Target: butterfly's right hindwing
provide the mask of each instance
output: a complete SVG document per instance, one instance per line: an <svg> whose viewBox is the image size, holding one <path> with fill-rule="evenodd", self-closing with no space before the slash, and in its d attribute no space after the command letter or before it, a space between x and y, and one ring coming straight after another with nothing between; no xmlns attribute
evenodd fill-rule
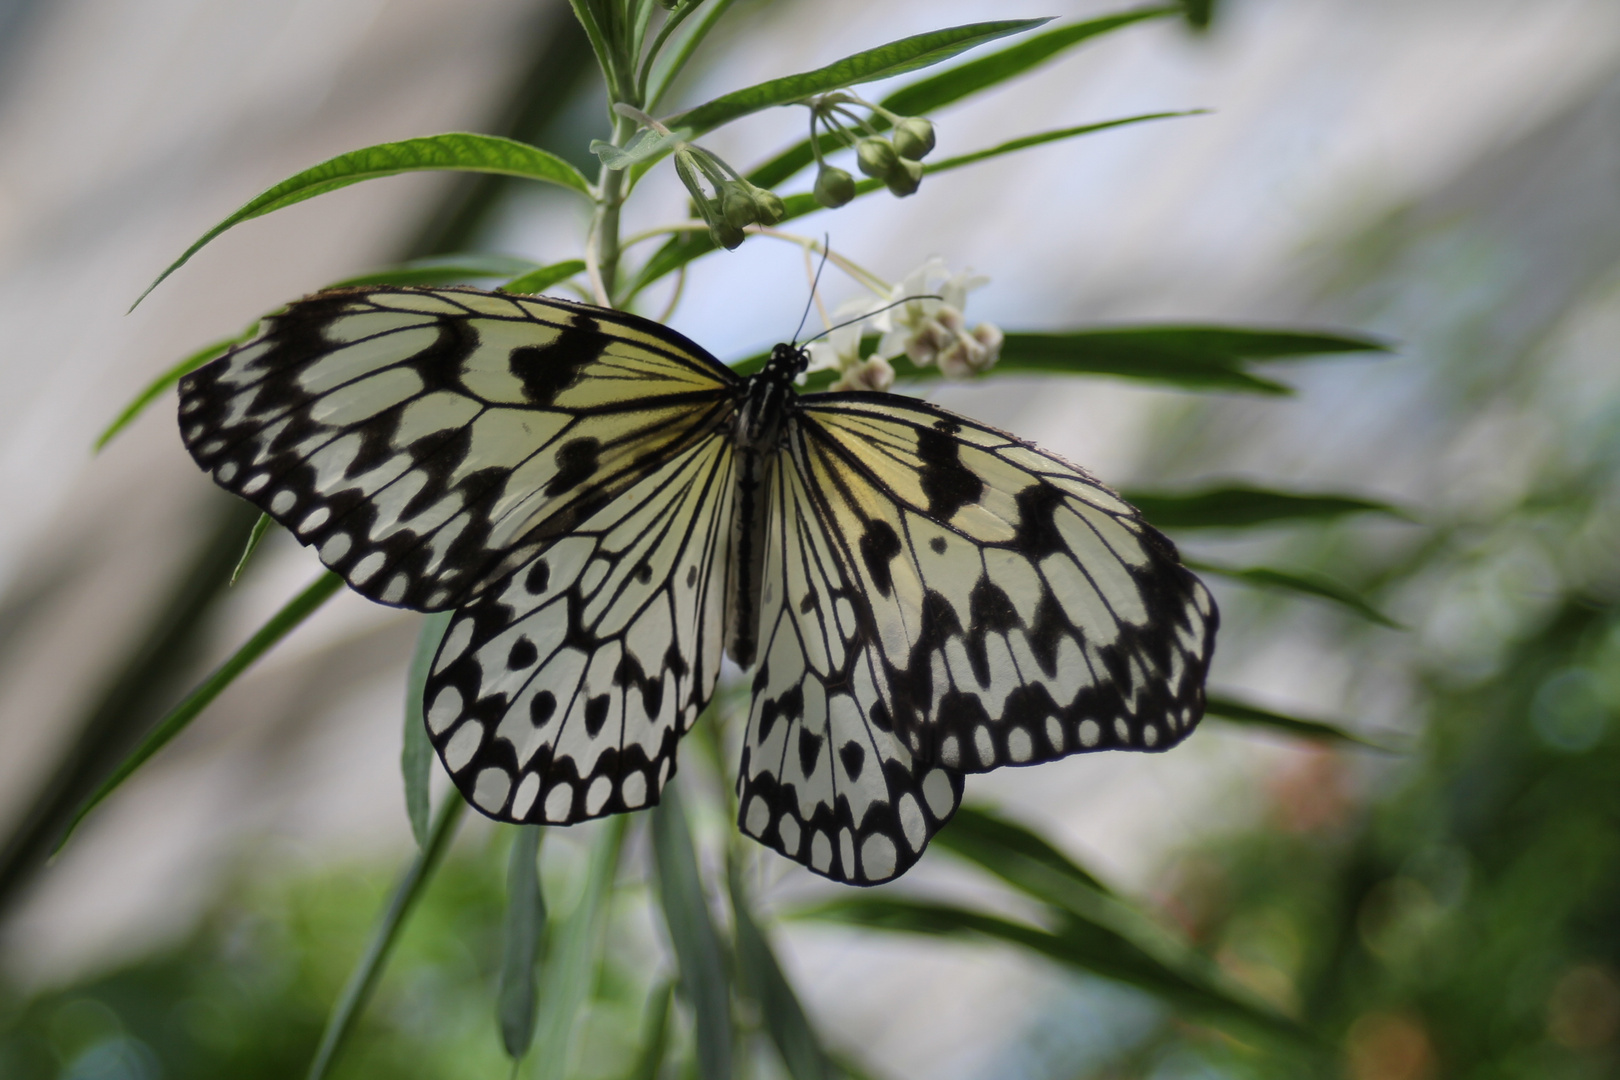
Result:
<svg viewBox="0 0 1620 1080"><path fill-rule="evenodd" d="M714 433L731 416L737 379L683 337L645 320L567 302L459 289L382 287L318 293L267 319L262 334L181 380L180 431L194 459L224 487L254 503L290 530L362 594L384 603L427 611L459 606L503 578L647 475Z"/></svg>

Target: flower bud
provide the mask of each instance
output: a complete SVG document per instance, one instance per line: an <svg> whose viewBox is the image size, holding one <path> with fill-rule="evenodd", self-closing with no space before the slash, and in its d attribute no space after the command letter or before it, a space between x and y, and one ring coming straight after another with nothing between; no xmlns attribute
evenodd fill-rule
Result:
<svg viewBox="0 0 1620 1080"><path fill-rule="evenodd" d="M856 146L858 167L865 175L880 179L886 179L893 169L898 159L893 146L888 140L880 137L866 137L859 141Z"/></svg>
<svg viewBox="0 0 1620 1080"><path fill-rule="evenodd" d="M837 167L823 165L818 173L813 190L814 197L820 205L830 208L841 207L852 200L856 193L855 182L849 173Z"/></svg>
<svg viewBox="0 0 1620 1080"><path fill-rule="evenodd" d="M935 135L933 125L926 119L919 117L909 117L904 119L896 126L893 138L893 144L900 157L912 160L920 160L935 148Z"/></svg>
<svg viewBox="0 0 1620 1080"><path fill-rule="evenodd" d="M727 224L737 229L741 229L755 222L757 214L755 205L750 193L744 185L736 182L729 182L722 187L719 200L721 215Z"/></svg>
<svg viewBox="0 0 1620 1080"><path fill-rule="evenodd" d="M757 213L757 221L763 225L772 225L780 221L785 214L785 203L775 192L768 189L753 187L752 193Z"/></svg>
<svg viewBox="0 0 1620 1080"><path fill-rule="evenodd" d="M920 185L924 170L920 162L903 158L896 158L894 166L883 178L890 192L897 197L905 197L915 193Z"/></svg>
<svg viewBox="0 0 1620 1080"><path fill-rule="evenodd" d="M896 375L889 362L881 357L875 356L865 360L858 360L843 371L840 376L828 389L832 392L859 390L887 392L893 384Z"/></svg>
<svg viewBox="0 0 1620 1080"><path fill-rule="evenodd" d="M710 225L710 233L713 240L718 244L728 250L734 250L743 243L746 236L742 228L733 226L728 222L722 219L716 221Z"/></svg>

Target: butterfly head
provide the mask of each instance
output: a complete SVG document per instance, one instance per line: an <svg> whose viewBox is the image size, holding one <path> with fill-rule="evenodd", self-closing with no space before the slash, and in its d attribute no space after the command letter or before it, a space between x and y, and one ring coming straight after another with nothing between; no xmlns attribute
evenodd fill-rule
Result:
<svg viewBox="0 0 1620 1080"><path fill-rule="evenodd" d="M787 343L781 343L774 346L771 355L764 368L764 374L790 382L806 370L809 360L809 352L807 348Z"/></svg>

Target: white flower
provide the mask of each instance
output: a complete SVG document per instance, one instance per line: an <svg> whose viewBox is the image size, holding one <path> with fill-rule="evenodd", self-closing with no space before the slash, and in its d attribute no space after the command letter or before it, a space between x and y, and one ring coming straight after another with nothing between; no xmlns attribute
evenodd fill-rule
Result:
<svg viewBox="0 0 1620 1080"><path fill-rule="evenodd" d="M834 392L852 390L887 391L893 384L896 375L889 362L880 356L873 356L869 359L857 362L845 369L840 377L828 389Z"/></svg>
<svg viewBox="0 0 1620 1080"><path fill-rule="evenodd" d="M919 367L938 364L943 374L951 378L966 378L990 368L998 358L1003 334L993 324L982 324L967 332L963 315L967 293L987 283L989 279L966 271L951 275L940 258L933 258L911 273L890 291L890 302L904 301L876 320L884 332L876 353L886 359L903 354Z"/></svg>
<svg viewBox="0 0 1620 1080"><path fill-rule="evenodd" d="M842 304L835 313L835 321L849 325L839 325L824 337L808 345L810 357L806 372L826 369L844 370L861 361L860 348L864 320L861 316L871 311L872 304L862 301Z"/></svg>

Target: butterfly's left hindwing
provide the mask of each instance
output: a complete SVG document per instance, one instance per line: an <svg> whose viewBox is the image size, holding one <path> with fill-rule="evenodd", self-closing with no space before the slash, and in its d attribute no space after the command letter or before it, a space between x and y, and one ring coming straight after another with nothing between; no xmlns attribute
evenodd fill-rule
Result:
<svg viewBox="0 0 1620 1080"><path fill-rule="evenodd" d="M309 545L354 588L376 601L423 610L457 607L501 579L653 470L724 426L733 410L738 379L679 334L637 317L547 298L510 296L467 289L380 287L318 293L267 319L262 334L181 380L181 433L196 462L227 489L253 502Z"/></svg>

